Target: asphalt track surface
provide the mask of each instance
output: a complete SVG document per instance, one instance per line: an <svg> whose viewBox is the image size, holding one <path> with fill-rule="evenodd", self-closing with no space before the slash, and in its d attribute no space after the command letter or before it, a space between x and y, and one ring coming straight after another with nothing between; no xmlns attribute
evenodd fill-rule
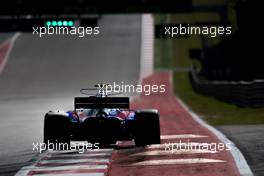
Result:
<svg viewBox="0 0 264 176"><path fill-rule="evenodd" d="M29 33L20 35L17 39L8 60L5 68L0 76L0 175L13 175L23 165L37 153L32 151L32 142L41 142L43 137L43 119L45 112L51 109L71 110L73 106L73 97L79 95L79 89L85 87L93 86L95 83L102 82L112 83L114 81L119 82L124 81L125 83L136 84L139 78L141 27L141 15L111 15L105 16L99 21L101 35L84 38L79 38L75 36L52 36L40 38ZM1 35L5 38L10 34Z"/></svg>
<svg viewBox="0 0 264 176"><path fill-rule="evenodd" d="M234 142L236 143L236 144L243 153L248 162L248 163L252 170L255 176L263 176L264 174L264 135L263 137L264 131L264 125L229 125L227 126L218 126L217 128L219 129L226 135Z"/></svg>
<svg viewBox="0 0 264 176"><path fill-rule="evenodd" d="M1 43L7 40L13 36L15 34L13 33L1 33L0 36L0 43Z"/></svg>

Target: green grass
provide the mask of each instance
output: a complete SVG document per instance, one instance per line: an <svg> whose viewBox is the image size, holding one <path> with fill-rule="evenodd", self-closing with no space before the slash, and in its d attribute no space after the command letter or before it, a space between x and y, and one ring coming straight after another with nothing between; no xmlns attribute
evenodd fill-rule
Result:
<svg viewBox="0 0 264 176"><path fill-rule="evenodd" d="M184 72L174 72L173 76L175 94L192 110L198 114L206 120L209 124L216 125L224 125L247 124L264 124L264 108L242 108L235 105L229 104L218 100L212 97L202 95L197 93L193 91L188 78L188 73ZM155 39L155 69L164 68L170 69L176 67L189 67L192 61L189 59L189 55L188 53L190 48L197 48L201 47L201 41L199 37L191 37L187 39Z"/></svg>
<svg viewBox="0 0 264 176"><path fill-rule="evenodd" d="M174 90L177 96L187 104L193 111L197 113L202 117L209 123L213 125L250 124L264 124L264 109L262 108L257 109L253 108L242 108L235 105L229 104L218 100L212 97L206 96L199 94L195 93L192 89L187 73L174 73Z"/></svg>

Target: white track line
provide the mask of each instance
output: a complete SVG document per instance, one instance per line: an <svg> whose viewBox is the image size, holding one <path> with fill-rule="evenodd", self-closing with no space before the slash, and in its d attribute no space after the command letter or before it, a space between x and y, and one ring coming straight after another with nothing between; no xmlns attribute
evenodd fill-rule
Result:
<svg viewBox="0 0 264 176"><path fill-rule="evenodd" d="M185 154L200 154L209 153L213 154L214 153L218 153L217 151L205 150L177 150L165 151L162 150L158 151L148 151L134 154L131 156L156 156L171 155L176 154L174 155Z"/></svg>
<svg viewBox="0 0 264 176"><path fill-rule="evenodd" d="M57 174L51 173L53 174L35 174L32 176L61 176L65 175L70 176L105 176L105 174L103 173L69 173Z"/></svg>
<svg viewBox="0 0 264 176"><path fill-rule="evenodd" d="M58 158L62 158L66 157L64 158L71 157L88 157L103 156L107 157L111 156L111 153L82 153L78 154L58 154L60 155L56 154L58 155L54 154L49 154L45 156L50 158L54 157Z"/></svg>
<svg viewBox="0 0 264 176"><path fill-rule="evenodd" d="M198 135L192 134L179 134L177 135L161 135L161 139L174 139L189 138L204 138L209 136Z"/></svg>
<svg viewBox="0 0 264 176"><path fill-rule="evenodd" d="M109 159L63 159L61 160L41 160L37 163L42 164L59 164L57 163L61 164L74 163L81 163L92 162L101 163L99 162L105 163L109 163Z"/></svg>
<svg viewBox="0 0 264 176"><path fill-rule="evenodd" d="M204 147L202 146L207 147L208 145L208 143L204 143L192 142L183 142L179 143L175 142L175 143L157 144L149 145L144 148L149 149L162 149L171 148L173 146L177 147L178 146L199 146Z"/></svg>
<svg viewBox="0 0 264 176"><path fill-rule="evenodd" d="M176 99L182 106L192 117L192 118L202 126L206 128L210 131L215 135L217 136L219 140L226 144L227 145L228 143L231 149L230 151L235 161L237 167L239 171L241 176L252 176L254 175L251 170L246 160L243 155L233 142L228 139L223 133L213 127L209 125L204 121L195 113L188 108L179 98L176 98ZM172 75L171 76L172 78Z"/></svg>
<svg viewBox="0 0 264 176"><path fill-rule="evenodd" d="M66 165L68 166L52 166L54 167L48 166L41 167L31 166L27 166L23 168L24 170L39 171L52 171L57 170L55 171L68 170L78 170L87 169L85 170L90 169L107 169L108 166L106 165L78 165L80 166L76 165L70 166Z"/></svg>
<svg viewBox="0 0 264 176"><path fill-rule="evenodd" d="M20 33L18 32L14 34L11 39L9 39L2 44L0 45L4 45L6 42L10 42L10 46L7 51L7 53L3 59L3 61L0 66L0 75L1 73L4 69L4 68L7 63L9 56L14 45L16 40L20 35Z"/></svg>
<svg viewBox="0 0 264 176"><path fill-rule="evenodd" d="M79 150L69 150L65 151L51 150L46 151L49 153L62 154L71 154L75 153L75 154L79 153ZM112 149L99 149L97 150L88 150L83 153L110 153L114 150Z"/></svg>
<svg viewBox="0 0 264 176"><path fill-rule="evenodd" d="M30 166L26 166L19 170L20 171L16 173L15 176L27 176L29 172L34 171L36 172L41 171L57 171L70 170L70 169L77 172L78 170L85 169L104 169L106 170L108 166L106 165L86 165L84 166L66 166L48 167L40 167ZM85 175L89 176L103 176L106 174L99 172L95 172L93 173L82 173L82 175L81 176ZM49 174L45 174L46 175L50 175L54 176L55 175L59 175L78 176L76 173L76 175L71 173L67 174L67 173L56 174L53 173ZM44 174L33 174L35 175L39 175L43 176Z"/></svg>
<svg viewBox="0 0 264 176"><path fill-rule="evenodd" d="M51 173L53 174L35 174L32 176L61 176L65 175L70 176L105 176L105 174L103 173L67 173L57 174Z"/></svg>
<svg viewBox="0 0 264 176"><path fill-rule="evenodd" d="M154 19L152 15L150 14L143 14L141 20L141 42L140 61L140 77L139 79L141 84L141 80L146 77L152 74L153 73L154 59Z"/></svg>
<svg viewBox="0 0 264 176"><path fill-rule="evenodd" d="M26 166L22 168L17 172L15 176L27 176L30 171L50 171L61 170L63 173L63 170L72 170L78 172L78 170L83 169L102 169L107 170L108 166L109 165L105 164L110 162L110 157L113 150L114 149L101 149L97 150L87 151L85 153L81 154L78 153L78 150L74 151L71 150L67 151L47 151L43 153L36 158L36 162L32 163L30 166ZM106 173L96 172L90 173L65 173L37 174L34 175L40 175L42 176L47 175L52 175L56 176L57 175L80 176L85 176L83 175L92 176L104 176L105 174ZM88 157L93 157L91 156L105 156L108 158L90 158ZM38 166L38 164L49 164L46 166ZM65 164L71 164L71 163L75 165L67 165L63 166L64 163ZM62 159L52 159L52 157L60 158ZM78 158L82 156L84 156L87 158ZM55 164L61 164L62 166L59 166ZM65 158L63 157L68 157L70 158ZM83 164L83 163L87 163L87 164Z"/></svg>
<svg viewBox="0 0 264 176"><path fill-rule="evenodd" d="M226 161L222 160L211 159L201 158L193 158L191 159L174 159L158 160L151 160L139 162L132 164L132 165L136 166L140 166L157 165L167 165L184 164L193 164L210 163L222 163Z"/></svg>

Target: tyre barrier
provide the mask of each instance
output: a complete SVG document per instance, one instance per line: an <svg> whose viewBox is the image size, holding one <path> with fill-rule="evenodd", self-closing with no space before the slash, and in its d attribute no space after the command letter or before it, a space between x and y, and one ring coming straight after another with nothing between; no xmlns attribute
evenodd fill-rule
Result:
<svg viewBox="0 0 264 176"><path fill-rule="evenodd" d="M264 107L264 80L244 81L210 81L200 77L196 70L192 68L190 72L189 73L189 77L193 90L198 93L210 96L212 96L220 100L225 102L234 104L240 107Z"/></svg>

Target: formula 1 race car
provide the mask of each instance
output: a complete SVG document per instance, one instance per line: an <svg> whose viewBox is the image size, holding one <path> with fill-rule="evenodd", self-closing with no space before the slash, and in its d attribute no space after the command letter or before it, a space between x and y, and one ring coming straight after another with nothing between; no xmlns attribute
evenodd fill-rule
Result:
<svg viewBox="0 0 264 176"><path fill-rule="evenodd" d="M154 109L136 110L129 109L129 97L108 97L115 94L106 94L107 84L99 84L91 89L81 89L81 93L93 96L85 97L75 97L74 106L74 110L65 112L63 111L50 111L45 115L44 124L44 144L53 143L65 143L70 144L70 141L87 141L90 143L98 143L102 146L116 143L117 141L128 140L133 140L137 146L141 146L153 144L160 144L160 128L158 111ZM90 94L89 91L96 91L96 94Z"/></svg>

